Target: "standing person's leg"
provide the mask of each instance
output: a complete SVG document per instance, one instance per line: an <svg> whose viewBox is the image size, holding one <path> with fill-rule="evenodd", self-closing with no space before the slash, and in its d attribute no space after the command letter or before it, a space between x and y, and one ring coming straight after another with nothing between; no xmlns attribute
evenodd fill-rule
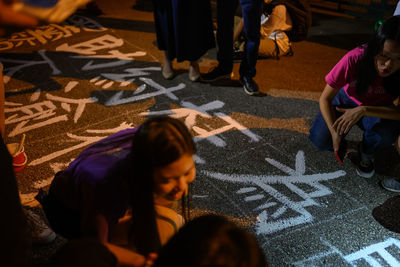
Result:
<svg viewBox="0 0 400 267"><path fill-rule="evenodd" d="M232 71L233 67L233 34L234 16L237 5L237 1L233 0L217 0L217 27L218 25L217 34L217 41L218 47L217 58L220 68L227 70Z"/></svg>
<svg viewBox="0 0 400 267"><path fill-rule="evenodd" d="M168 54L167 51L164 51L164 58L162 68L162 74L165 79L168 80L172 79L174 77L174 73L172 65L172 61L168 58Z"/></svg>
<svg viewBox="0 0 400 267"><path fill-rule="evenodd" d="M237 4L237 0L217 0L217 54L218 66L210 72L201 76L204 82L213 82L222 79L226 78L230 78L231 73L233 68L233 35L234 15L236 10Z"/></svg>
<svg viewBox="0 0 400 267"><path fill-rule="evenodd" d="M239 72L240 74L240 79L243 84L246 93L252 95L259 93L257 84L254 82L253 78L256 74L256 64L258 55L258 51L260 40L260 28L262 8L263 1L259 0L240 0L240 4L242 9L242 13L244 22L244 32L246 40L245 49L244 53L245 55L240 66Z"/></svg>
<svg viewBox="0 0 400 267"><path fill-rule="evenodd" d="M164 52L163 58L162 69L162 74L165 79L172 79L174 76L172 65L172 60L176 57L175 52L175 38L173 20L173 14L171 1L159 0L153 0L153 9L155 28L157 40L157 45L158 49Z"/></svg>

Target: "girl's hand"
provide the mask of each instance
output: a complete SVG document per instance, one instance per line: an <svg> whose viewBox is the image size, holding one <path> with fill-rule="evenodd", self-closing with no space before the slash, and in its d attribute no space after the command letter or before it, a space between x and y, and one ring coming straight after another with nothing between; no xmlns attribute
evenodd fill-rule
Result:
<svg viewBox="0 0 400 267"><path fill-rule="evenodd" d="M339 150L340 142L342 138L343 137L336 132L332 132L331 134L332 136L332 143L334 151L338 151Z"/></svg>
<svg viewBox="0 0 400 267"><path fill-rule="evenodd" d="M364 115L365 109L361 106L359 106L354 108L348 109L336 107L336 110L343 113L343 115L336 119L332 126L335 131L340 135L342 135L348 133L352 126L358 122L362 117Z"/></svg>

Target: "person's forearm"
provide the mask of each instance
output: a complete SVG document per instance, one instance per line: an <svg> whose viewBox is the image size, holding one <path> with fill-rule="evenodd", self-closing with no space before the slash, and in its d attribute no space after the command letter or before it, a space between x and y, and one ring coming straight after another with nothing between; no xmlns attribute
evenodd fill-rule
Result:
<svg viewBox="0 0 400 267"><path fill-rule="evenodd" d="M330 101L325 99L320 99L319 104L321 113L325 121L325 122L331 133L335 131L332 126L336 119L335 113L334 113L332 105Z"/></svg>
<svg viewBox="0 0 400 267"><path fill-rule="evenodd" d="M364 116L369 116L392 120L400 120L400 109L396 108L397 107L381 106L361 106L363 113Z"/></svg>
<svg viewBox="0 0 400 267"><path fill-rule="evenodd" d="M333 127L334 122L337 120L336 115L332 105L332 102L335 97L339 91L331 87L330 85L326 84L326 85L319 99L319 102L320 110L325 121L327 126L332 134L336 132L334 128Z"/></svg>
<svg viewBox="0 0 400 267"><path fill-rule="evenodd" d="M126 266L139 267L144 266L146 260L145 256L142 255L134 252L130 250L117 246L107 242L102 243L109 249L111 253L113 253L115 257L116 257L118 262L118 266Z"/></svg>

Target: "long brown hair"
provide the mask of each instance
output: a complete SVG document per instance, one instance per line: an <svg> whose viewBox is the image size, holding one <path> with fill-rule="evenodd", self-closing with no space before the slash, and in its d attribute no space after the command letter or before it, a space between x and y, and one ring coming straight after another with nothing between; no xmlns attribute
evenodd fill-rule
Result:
<svg viewBox="0 0 400 267"><path fill-rule="evenodd" d="M165 116L150 118L142 124L133 138L130 161L131 167L131 174L129 178L129 182L131 191L132 221L132 229L130 239L132 241L139 253L145 254L158 251L161 246L157 226L153 195L155 185L153 175L155 169L164 167L179 159L184 154L192 155L196 153L196 148L191 135L185 124L177 119Z"/></svg>

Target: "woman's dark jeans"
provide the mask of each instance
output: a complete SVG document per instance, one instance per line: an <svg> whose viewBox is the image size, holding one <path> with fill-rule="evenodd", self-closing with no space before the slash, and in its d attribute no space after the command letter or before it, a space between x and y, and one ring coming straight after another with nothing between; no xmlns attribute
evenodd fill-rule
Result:
<svg viewBox="0 0 400 267"><path fill-rule="evenodd" d="M375 117L364 116L356 123L363 131L362 147L363 153L372 156L377 149L386 147L392 145L396 140L400 133L400 121L383 119ZM310 131L309 139L316 148L320 150L324 150L333 151L332 138L329 130L320 111L315 119ZM343 113L337 111L335 107L348 108L353 108L358 106L355 102L348 97L344 89L340 89L339 93L335 97L332 102L333 107L337 118L343 114Z"/></svg>

